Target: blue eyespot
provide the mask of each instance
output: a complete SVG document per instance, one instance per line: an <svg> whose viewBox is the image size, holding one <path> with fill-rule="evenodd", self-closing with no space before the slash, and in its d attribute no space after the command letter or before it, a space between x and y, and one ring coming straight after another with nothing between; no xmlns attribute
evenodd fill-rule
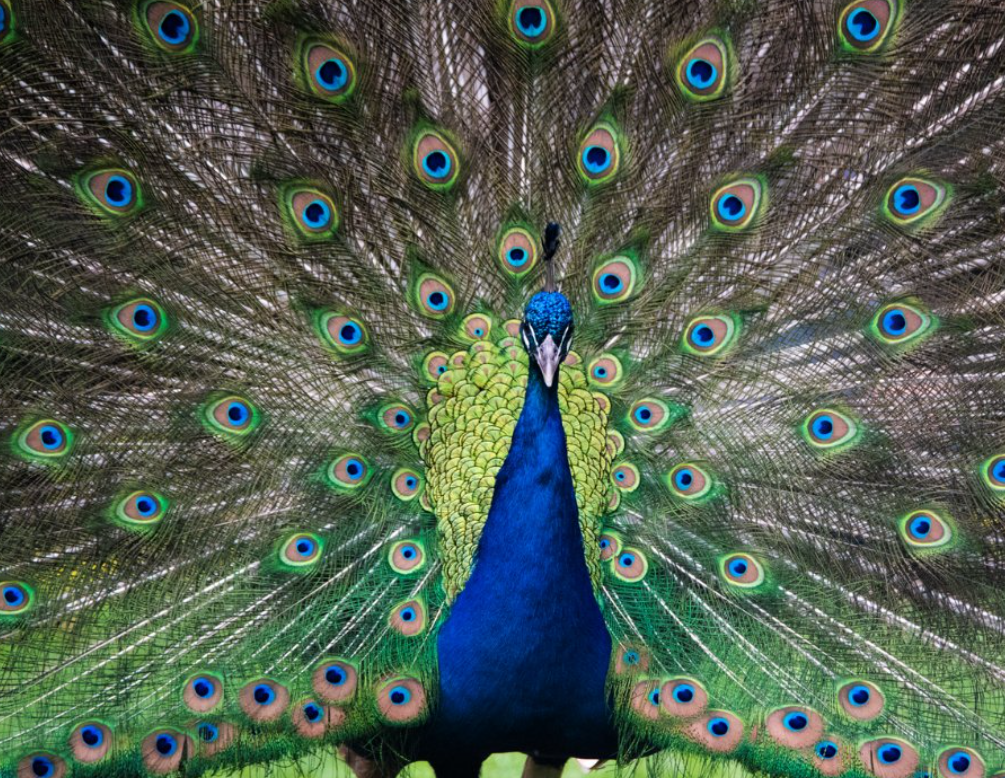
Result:
<svg viewBox="0 0 1005 778"><path fill-rule="evenodd" d="M245 403L238 401L232 401L228 404L227 411L227 417L230 422L236 426L239 426L247 422L250 417L250 411L248 407Z"/></svg>
<svg viewBox="0 0 1005 778"><path fill-rule="evenodd" d="M88 748L96 748L102 745L105 738L104 733L101 728L91 725L87 725L80 729L80 739Z"/></svg>
<svg viewBox="0 0 1005 778"><path fill-rule="evenodd" d="M309 229L319 230L323 229L329 225L331 221L331 210L328 204L320 199L314 199L303 208L302 215L303 221Z"/></svg>
<svg viewBox="0 0 1005 778"><path fill-rule="evenodd" d="M344 345L351 346L358 344L361 340L363 335L362 330L358 325L352 322L347 322L340 328L338 337L340 342Z"/></svg>
<svg viewBox="0 0 1005 778"><path fill-rule="evenodd" d="M837 745L832 741L823 741L816 745L815 753L820 759L825 760L833 759L837 755L838 751Z"/></svg>
<svg viewBox="0 0 1005 778"><path fill-rule="evenodd" d="M296 545L296 549L299 554L303 556L308 556L314 552L316 545L313 541L307 538L301 538Z"/></svg>
<svg viewBox="0 0 1005 778"><path fill-rule="evenodd" d="M353 481L359 480L365 472L364 467L360 461L354 458L350 458L345 465L345 471L348 478Z"/></svg>
<svg viewBox="0 0 1005 778"><path fill-rule="evenodd" d="M705 324L701 324L693 329L692 334L693 339L702 347L706 347L714 345L716 339L715 334L712 328Z"/></svg>
<svg viewBox="0 0 1005 778"><path fill-rule="evenodd" d="M932 527L932 523L928 516L922 514L912 519L909 525L909 533L915 538L921 540L925 539L931 531Z"/></svg>
<svg viewBox="0 0 1005 778"><path fill-rule="evenodd" d="M516 15L516 24L519 32L528 38L534 38L538 37L545 31L547 23L547 18L543 9L536 6L524 6Z"/></svg>
<svg viewBox="0 0 1005 778"><path fill-rule="evenodd" d="M449 303L449 298L447 294L441 291L433 291L427 298L427 302L432 309L436 311L441 311L446 309Z"/></svg>
<svg viewBox="0 0 1005 778"><path fill-rule="evenodd" d="M686 76L688 81L691 86L699 90L708 88L715 82L718 74L717 69L712 63L707 60L700 58L694 58L688 64L686 70Z"/></svg>
<svg viewBox="0 0 1005 778"><path fill-rule="evenodd" d="M912 215L920 210L921 206L921 199L919 191L915 185L911 184L904 184L897 188L894 193L894 207L901 215Z"/></svg>
<svg viewBox="0 0 1005 778"><path fill-rule="evenodd" d="M884 315L882 321L882 327L885 333L892 336L898 336L904 334L907 328L907 319L903 311L897 308L893 308Z"/></svg>
<svg viewBox="0 0 1005 778"><path fill-rule="evenodd" d="M727 194L719 199L717 206L718 213L721 218L728 221L735 221L741 219L747 211L747 207L741 198L733 194Z"/></svg>
<svg viewBox="0 0 1005 778"><path fill-rule="evenodd" d="M833 419L827 415L819 415L814 420L812 426L812 430L814 437L823 440L828 440L833 436L834 430L834 426Z"/></svg>
<svg viewBox="0 0 1005 778"><path fill-rule="evenodd" d="M403 558L407 560L413 559L416 555L417 551L414 546L407 545L400 547L400 552Z"/></svg>
<svg viewBox="0 0 1005 778"><path fill-rule="evenodd" d="M325 89L332 92L341 90L346 84L349 77L349 73L348 69L343 61L337 58L330 58L323 62L317 69L315 73L315 77L318 83Z"/></svg>
<svg viewBox="0 0 1005 778"><path fill-rule="evenodd" d="M523 248L517 247L512 247L507 253L507 259L510 264L515 267L521 267L528 261L529 255Z"/></svg>
<svg viewBox="0 0 1005 778"><path fill-rule="evenodd" d="M7 27L6 16L6 12L4 8L0 5L0 36L6 31Z"/></svg>
<svg viewBox="0 0 1005 778"><path fill-rule="evenodd" d="M948 757L947 762L950 771L955 774L961 774L966 772L970 768L972 761L970 756L961 751L954 753Z"/></svg>
<svg viewBox="0 0 1005 778"><path fill-rule="evenodd" d="M604 273L599 280L599 285L605 294L615 294L621 291L624 287L624 283L620 277L612 273Z"/></svg>
<svg viewBox="0 0 1005 778"><path fill-rule="evenodd" d="M117 175L110 175L106 183L104 194L107 202L113 207L120 208L127 206L132 201L133 195L133 188L131 182L123 176Z"/></svg>
<svg viewBox="0 0 1005 778"><path fill-rule="evenodd" d="M403 410L398 410L394 417L394 423L397 427L402 428L407 427L411 419L410 414Z"/></svg>
<svg viewBox="0 0 1005 778"><path fill-rule="evenodd" d="M314 723L320 720L323 716L323 712L319 706L312 702L313 703L307 703L303 708L303 712L306 719L310 722Z"/></svg>
<svg viewBox="0 0 1005 778"><path fill-rule="evenodd" d="M31 763L31 769L33 774L39 778L51 778L55 772L55 767L53 763L48 757L40 756L36 756Z"/></svg>
<svg viewBox="0 0 1005 778"><path fill-rule="evenodd" d="M712 717L707 724L707 730L715 737L722 737L728 734L730 728L729 721L722 717Z"/></svg>
<svg viewBox="0 0 1005 778"><path fill-rule="evenodd" d="M137 499L135 503L136 512L142 517L147 518L155 514L158 509L158 505L156 501L151 498L146 496L142 496Z"/></svg>
<svg viewBox="0 0 1005 778"><path fill-rule="evenodd" d="M158 28L158 33L164 42L172 46L176 46L182 43L188 38L191 28L190 22L184 14L177 10L170 10L163 17Z"/></svg>
<svg viewBox="0 0 1005 778"><path fill-rule="evenodd" d="M682 468L674 475L674 481L677 488L682 491L689 489L694 479L694 476L691 470L687 468Z"/></svg>
<svg viewBox="0 0 1005 778"><path fill-rule="evenodd" d="M652 689L647 696L649 703L654 706L659 706L660 702L660 691L659 687L655 687L657 688Z"/></svg>
<svg viewBox="0 0 1005 778"><path fill-rule="evenodd" d="M734 576L738 578L743 577L749 568L748 563L741 557L730 562L728 566L729 572Z"/></svg>
<svg viewBox="0 0 1005 778"><path fill-rule="evenodd" d="M630 553L623 553L619 558L618 563L623 567L630 567L634 564L635 560L635 556Z"/></svg>
<svg viewBox="0 0 1005 778"><path fill-rule="evenodd" d="M388 698L393 705L398 706L404 705L411 701L412 695L408 688L404 686L396 686L389 691Z"/></svg>
<svg viewBox="0 0 1005 778"><path fill-rule="evenodd" d="M871 695L869 688L863 685L857 685L850 690L848 694L849 702L854 706L859 707L864 705L869 702Z"/></svg>
<svg viewBox="0 0 1005 778"><path fill-rule="evenodd" d="M612 165L612 158L610 152L602 146L591 145L584 148L582 155L582 164L584 168L589 174L596 175L604 172Z"/></svg>
<svg viewBox="0 0 1005 778"><path fill-rule="evenodd" d="M64 440L64 436L61 430L57 427L53 425L44 425L40 431L40 439L44 448L48 450L59 449L63 444Z"/></svg>
<svg viewBox="0 0 1005 778"><path fill-rule="evenodd" d="M902 757L903 751L899 746L892 744L886 744L879 749L877 754L881 763L886 764L896 764Z"/></svg>
<svg viewBox="0 0 1005 778"><path fill-rule="evenodd" d="M807 716L800 712L791 712L786 714L783 720L783 725L791 731L798 732L806 728L809 723Z"/></svg>
<svg viewBox="0 0 1005 778"><path fill-rule="evenodd" d="M639 406L635 412L635 419L639 422L643 424L647 423L652 418L652 410L646 406Z"/></svg>
<svg viewBox="0 0 1005 778"><path fill-rule="evenodd" d="M256 703L263 706L272 704L276 697L275 691L270 686L263 684L258 684L253 691L253 698Z"/></svg>
<svg viewBox="0 0 1005 778"><path fill-rule="evenodd" d="M156 737L155 744L156 751L163 757L170 757L176 752L178 745L176 738L166 733L162 733Z"/></svg>
<svg viewBox="0 0 1005 778"><path fill-rule="evenodd" d="M144 304L140 304L135 307L132 316L132 322L135 329L140 332L147 332L153 329L157 323L157 315L151 306Z"/></svg>
<svg viewBox="0 0 1005 778"><path fill-rule="evenodd" d="M331 666L325 670L325 678L328 683L334 685L342 685L347 680L347 674L339 666Z"/></svg>
<svg viewBox="0 0 1005 778"><path fill-rule="evenodd" d="M880 25L877 19L871 12L864 8L858 8L850 14L848 18L847 27L850 34L858 41L863 42L867 42L875 38L880 33Z"/></svg>
<svg viewBox="0 0 1005 778"><path fill-rule="evenodd" d="M2 594L4 601L9 607L16 608L22 605L26 601L26 596L24 592L20 587L12 586L4 586Z"/></svg>
<svg viewBox="0 0 1005 778"><path fill-rule="evenodd" d="M219 736L219 730L217 726L207 722L203 722L198 725L197 730L198 737L205 743L211 743L216 741Z"/></svg>
<svg viewBox="0 0 1005 778"><path fill-rule="evenodd" d="M684 704L689 703L694 699L695 691L693 685L682 683L676 686L673 692L673 697L676 702Z"/></svg>
<svg viewBox="0 0 1005 778"><path fill-rule="evenodd" d="M407 607L400 611L399 615L402 621L407 622L415 621L416 615L415 609L411 607Z"/></svg>
<svg viewBox="0 0 1005 778"><path fill-rule="evenodd" d="M626 477L626 473L622 470L620 470L615 472L615 478L620 481L623 481Z"/></svg>
<svg viewBox="0 0 1005 778"><path fill-rule="evenodd" d="M422 167L426 174L435 179L445 179L449 174L452 167L452 162L450 156L445 152L438 150L434 150L425 155L422 160Z"/></svg>
<svg viewBox="0 0 1005 778"><path fill-rule="evenodd" d="M210 679L204 678L197 678L192 684L192 688L197 696L204 699L212 697L215 692L215 684Z"/></svg>
<svg viewBox="0 0 1005 778"><path fill-rule="evenodd" d="M602 379L604 378L609 374L606 368L602 366L597 366L594 370L594 376Z"/></svg>
<svg viewBox="0 0 1005 778"><path fill-rule="evenodd" d="M640 657L637 651L626 651L623 655L622 660L624 664L629 665L637 665L640 661Z"/></svg>

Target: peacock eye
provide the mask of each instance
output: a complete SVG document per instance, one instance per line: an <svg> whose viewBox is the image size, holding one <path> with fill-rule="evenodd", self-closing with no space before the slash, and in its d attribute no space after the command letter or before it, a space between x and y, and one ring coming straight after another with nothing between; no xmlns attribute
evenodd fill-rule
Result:
<svg viewBox="0 0 1005 778"><path fill-rule="evenodd" d="M442 375L448 371L449 367L447 354L440 352L432 352L424 358L422 368L422 373L425 378L431 382L436 383Z"/></svg>
<svg viewBox="0 0 1005 778"><path fill-rule="evenodd" d="M315 321L318 334L323 344L331 348L339 355L358 355L368 350L370 343L367 329L360 319L343 314L329 311L318 314Z"/></svg>
<svg viewBox="0 0 1005 778"><path fill-rule="evenodd" d="M146 736L141 743L141 752L144 765L150 772L158 774L170 773L178 770L182 762L192 751L193 746L189 738L182 733L172 729L158 729Z"/></svg>
<svg viewBox="0 0 1005 778"><path fill-rule="evenodd" d="M933 330L934 317L918 305L902 301L885 305L878 310L870 323L870 332L875 339L885 345L898 346L919 341Z"/></svg>
<svg viewBox="0 0 1005 778"><path fill-rule="evenodd" d="M413 144L413 163L416 174L427 187L437 190L446 190L452 187L458 178L460 170L458 155L453 146L442 134L431 130L426 130L417 137Z"/></svg>
<svg viewBox="0 0 1005 778"><path fill-rule="evenodd" d="M354 91L357 83L356 69L353 60L343 52L326 43L314 42L303 45L301 57L304 76L311 91L317 96L336 104L345 102Z"/></svg>
<svg viewBox="0 0 1005 778"><path fill-rule="evenodd" d="M897 0L857 0L845 7L840 16L838 27L840 41L846 50L859 53L870 53L879 49L889 37L897 22L898 4Z"/></svg>
<svg viewBox="0 0 1005 778"><path fill-rule="evenodd" d="M403 540L395 543L391 548L388 555L389 564L395 572L402 574L409 574L417 572L424 567L426 558L424 546L418 540Z"/></svg>
<svg viewBox="0 0 1005 778"><path fill-rule="evenodd" d="M849 416L833 409L820 409L811 413L804 421L801 429L804 439L814 448L822 450L834 450L848 446L855 442L859 434L859 427L855 420Z"/></svg>
<svg viewBox="0 0 1005 778"><path fill-rule="evenodd" d="M78 192L84 201L93 206L101 215L123 216L131 213L138 209L141 202L139 185L132 173L124 169L113 168L93 171L83 176Z"/></svg>
<svg viewBox="0 0 1005 778"><path fill-rule="evenodd" d="M624 581L634 583L642 580L646 575L648 568L647 560L644 554L636 548L625 547L615 558L611 570L616 577Z"/></svg>
<svg viewBox="0 0 1005 778"><path fill-rule="evenodd" d="M640 717L654 721L658 719L660 707L660 684L658 680L650 679L635 684L631 694L631 706Z"/></svg>
<svg viewBox="0 0 1005 778"><path fill-rule="evenodd" d="M71 752L74 759L79 762L87 764L99 761L107 755L112 745L112 735L108 726L100 722L90 721L77 726L70 735L69 742Z"/></svg>
<svg viewBox="0 0 1005 778"><path fill-rule="evenodd" d="M503 232L498 244L498 258L504 270L511 275L517 277L523 276L535 266L538 256L538 239L530 230L522 227L511 227Z"/></svg>
<svg viewBox="0 0 1005 778"><path fill-rule="evenodd" d="M512 5L510 13L510 30L515 40L524 47L534 49L543 46L552 36L554 32L555 22L554 12L548 0L515 0Z"/></svg>
<svg viewBox="0 0 1005 778"><path fill-rule="evenodd" d="M163 334L167 327L167 318L161 306L155 301L148 298L138 298L125 303L113 309L106 320L111 325L113 332L135 343L142 343L151 341Z"/></svg>
<svg viewBox="0 0 1005 778"><path fill-rule="evenodd" d="M620 152L618 142L618 131L609 123L602 123L595 126L587 135L580 145L578 157L578 169L581 176L588 185L596 185L609 181L617 174L620 163Z"/></svg>
<svg viewBox="0 0 1005 778"><path fill-rule="evenodd" d="M143 18L152 40L163 50L174 53L190 50L197 40L198 32L198 22L190 9L180 3L155 1L146 6Z"/></svg>
<svg viewBox="0 0 1005 778"><path fill-rule="evenodd" d="M452 312L454 305L454 295L450 286L443 280L430 274L425 274L419 280L416 286L417 292L417 301L421 312L428 317L436 319L443 318Z"/></svg>
<svg viewBox="0 0 1005 778"><path fill-rule="evenodd" d="M638 400L630 407L627 418L632 427L639 432L652 433L659 432L673 422L678 414L679 408L674 408L672 413L670 406L664 401L651 397Z"/></svg>
<svg viewBox="0 0 1005 778"><path fill-rule="evenodd" d="M741 232L752 226L759 215L762 205L763 183L756 178L742 178L719 188L713 195L711 201L711 214L713 226L719 230L729 232Z"/></svg>
<svg viewBox="0 0 1005 778"><path fill-rule="evenodd" d="M697 680L689 678L676 678L668 681L662 686L661 700L663 709L672 716L679 717L688 717L697 716L705 710L708 702L708 696L706 690Z"/></svg>
<svg viewBox="0 0 1005 778"><path fill-rule="evenodd" d="M676 73L676 80L683 94L690 99L702 102L716 99L723 94L727 80L728 57L727 48L723 41L715 37L710 37L701 41L693 47L681 58Z"/></svg>
<svg viewBox="0 0 1005 778"><path fill-rule="evenodd" d="M972 749L960 747L950 747L941 752L938 759L938 768L942 778L983 778L985 771L984 760Z"/></svg>
<svg viewBox="0 0 1005 778"><path fill-rule="evenodd" d="M261 420L260 414L256 407L246 398L234 395L229 395L208 403L205 407L203 417L211 431L226 437L238 438L246 436L258 426Z"/></svg>
<svg viewBox="0 0 1005 778"><path fill-rule="evenodd" d="M779 745L797 749L811 748L819 739L823 732L824 724L820 715L811 709L800 707L786 707L772 712L767 718L765 723L768 734Z"/></svg>
<svg viewBox="0 0 1005 778"><path fill-rule="evenodd" d="M302 532L293 535L284 541L279 550L279 558L281 563L286 566L301 569L313 566L320 560L324 547L323 540L315 534Z"/></svg>
<svg viewBox="0 0 1005 778"><path fill-rule="evenodd" d="M426 627L426 610L422 601L418 599L413 599L396 605L391 612L389 621L390 627L404 637L410 637L420 634Z"/></svg>
<svg viewBox="0 0 1005 778"><path fill-rule="evenodd" d="M932 510L924 509L910 512L901 517L899 524L900 536L909 548L916 550L932 550L948 546L954 538L955 533L949 519Z"/></svg>
<svg viewBox="0 0 1005 778"><path fill-rule="evenodd" d="M993 492L1000 496L1005 496L1005 454L996 454L983 462L980 469L982 479L985 485Z"/></svg>
<svg viewBox="0 0 1005 778"><path fill-rule="evenodd" d="M354 695L358 680L358 674L355 664L343 659L331 659L323 662L316 668L312 676L312 686L315 692L324 700L330 702L341 702L349 699Z"/></svg>
<svg viewBox="0 0 1005 778"><path fill-rule="evenodd" d="M192 711L203 713L213 710L223 700L223 684L221 679L215 675L207 673L201 673L190 677L185 683L182 694L185 705Z"/></svg>
<svg viewBox="0 0 1005 778"><path fill-rule="evenodd" d="M713 480L711 476L704 468L693 462L684 462L674 467L667 476L667 482L673 494L680 499L691 502L700 500L710 494L713 486Z"/></svg>
<svg viewBox="0 0 1005 778"><path fill-rule="evenodd" d="M329 239L335 234L340 222L338 210L333 198L325 192L317 188L296 185L285 187L281 190L281 205L287 222L292 225L292 229L299 238L310 241Z"/></svg>
<svg viewBox="0 0 1005 778"><path fill-rule="evenodd" d="M276 720L284 713L289 703L289 692L285 687L270 679L259 679L248 684L241 689L238 696L239 705L245 714L255 721L263 722Z"/></svg>
<svg viewBox="0 0 1005 778"><path fill-rule="evenodd" d="M828 740L817 743L814 749L814 752L817 757L822 760L829 760L834 759L837 755L839 750L837 745L834 741Z"/></svg>
<svg viewBox="0 0 1005 778"><path fill-rule="evenodd" d="M423 478L416 470L409 468L401 468L392 475L392 490L395 496L401 501L406 502L413 500L419 493L423 484Z"/></svg>
<svg viewBox="0 0 1005 778"><path fill-rule="evenodd" d="M894 223L902 225L913 225L926 218L935 214L947 203L948 190L944 185L909 176L898 181L888 190L884 203L884 213Z"/></svg>
<svg viewBox="0 0 1005 778"><path fill-rule="evenodd" d="M898 774L911 775L918 762L918 753L913 747L904 741L892 738L881 738L864 742L859 749L859 757L865 765L871 766L872 773L883 778L895 778ZM883 769L895 765L899 766L897 771L893 772ZM899 769L906 765L904 770Z"/></svg>
<svg viewBox="0 0 1005 778"><path fill-rule="evenodd" d="M34 592L26 583L18 581L7 581L0 583L0 621L4 617L23 615L34 605Z"/></svg>
<svg viewBox="0 0 1005 778"><path fill-rule="evenodd" d="M761 564L748 554L740 553L734 553L720 558L719 563L720 574L725 582L729 585L745 589L754 589L765 582L765 572Z"/></svg>
<svg viewBox="0 0 1005 778"><path fill-rule="evenodd" d="M8 0L0 0L0 44L2 44L11 38L14 28L12 11Z"/></svg>
<svg viewBox="0 0 1005 778"><path fill-rule="evenodd" d="M629 256L618 256L603 263L594 270L592 284L594 297L601 305L622 302L630 298L635 290L637 278L639 274L636 262Z"/></svg>
<svg viewBox="0 0 1005 778"><path fill-rule="evenodd" d="M603 354L589 363L587 373L589 383L604 388L612 388L620 384L623 377L623 372L620 360L612 354Z"/></svg>
<svg viewBox="0 0 1005 778"><path fill-rule="evenodd" d="M739 320L731 315L702 315L694 318L690 321L685 330L681 346L686 353L697 356L710 356L725 353L733 344L739 331Z"/></svg>
<svg viewBox="0 0 1005 778"><path fill-rule="evenodd" d="M377 694L378 709L382 718L390 724L402 724L414 722L421 718L424 714L426 709L426 696L422 684L415 678L402 677L388 680L382 685Z"/></svg>
<svg viewBox="0 0 1005 778"><path fill-rule="evenodd" d="M884 695L874 684L861 680L844 681L839 687L837 695L840 708L850 718L861 721L867 721L875 718L883 712L885 701Z"/></svg>
<svg viewBox="0 0 1005 778"><path fill-rule="evenodd" d="M367 460L359 454L349 453L341 456L334 460L328 468L328 480L330 485L341 490L352 490L360 488L369 482L372 472Z"/></svg>
<svg viewBox="0 0 1005 778"><path fill-rule="evenodd" d="M732 751L740 744L743 734L743 724L734 714L725 711L720 710L709 712L698 718L684 729L684 735L714 752L723 753Z"/></svg>
<svg viewBox="0 0 1005 778"><path fill-rule="evenodd" d="M629 493L634 491L638 488L640 481L640 476L637 466L627 462L623 462L616 465L612 468L612 482L618 489Z"/></svg>
<svg viewBox="0 0 1005 778"><path fill-rule="evenodd" d="M131 493L118 502L116 509L116 518L130 528L143 527L150 527L163 519L168 509L168 502L166 498L155 492L144 490L139 490Z"/></svg>
<svg viewBox="0 0 1005 778"><path fill-rule="evenodd" d="M623 546L623 541L619 533L612 530L605 530L600 537L599 544L601 560L606 561L618 555Z"/></svg>
<svg viewBox="0 0 1005 778"><path fill-rule="evenodd" d="M407 406L401 403L393 403L381 407L377 414L378 426L385 431L396 434L410 432L416 423L415 412Z"/></svg>
<svg viewBox="0 0 1005 778"><path fill-rule="evenodd" d="M42 461L57 459L68 454L73 446L74 435L70 429L61 422L51 419L45 419L31 424L17 436L17 444L20 453L28 458Z"/></svg>
<svg viewBox="0 0 1005 778"><path fill-rule="evenodd" d="M463 321L461 327L461 331L462 337L466 340L473 341L488 340L491 330L491 321L487 316L480 314L473 314L466 317Z"/></svg>
<svg viewBox="0 0 1005 778"><path fill-rule="evenodd" d="M62 778L66 773L66 765L62 759L52 754L46 753L34 753L24 758L18 763L17 778Z"/></svg>

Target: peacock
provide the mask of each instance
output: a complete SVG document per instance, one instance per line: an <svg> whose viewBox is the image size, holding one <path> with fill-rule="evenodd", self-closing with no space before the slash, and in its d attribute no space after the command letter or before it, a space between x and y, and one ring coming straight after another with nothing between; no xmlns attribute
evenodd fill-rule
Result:
<svg viewBox="0 0 1005 778"><path fill-rule="evenodd" d="M4 778L136 778L207 775L340 753L359 777L389 777L423 760L442 778L475 778L489 754L526 753L525 776L554 776L570 758L627 769L644 757L651 774L701 773L732 760L756 774L802 778L1003 778L1005 751L1005 6L995 0L110 0L0 0L0 775Z"/></svg>

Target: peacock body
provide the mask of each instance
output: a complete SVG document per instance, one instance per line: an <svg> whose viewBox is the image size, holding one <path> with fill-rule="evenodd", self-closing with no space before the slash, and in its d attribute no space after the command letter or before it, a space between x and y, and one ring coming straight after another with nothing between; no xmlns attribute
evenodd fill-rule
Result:
<svg viewBox="0 0 1005 778"><path fill-rule="evenodd" d="M0 775L21 778L192 776L341 749L358 775L391 775L410 761L429 760L440 778L472 776L491 752L529 753L528 775L543 774L573 757L629 762L646 754L695 764L729 757L763 773L805 778L998 778L1005 773L1005 200L1005 9L990 0L839 0L691 3L646 0L346 1L0 0Z"/></svg>

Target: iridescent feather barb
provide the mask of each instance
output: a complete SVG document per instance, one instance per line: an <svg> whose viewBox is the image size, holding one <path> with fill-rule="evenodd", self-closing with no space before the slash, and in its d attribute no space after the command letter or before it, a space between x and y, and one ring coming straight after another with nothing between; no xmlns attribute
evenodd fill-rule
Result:
<svg viewBox="0 0 1005 778"><path fill-rule="evenodd" d="M1005 774L1005 229L1005 9L990 0L876 0L697 4L663 0L410 0L403 2L88 0L0 0L0 776L121 778L283 764L342 747L355 770L377 776L424 758L445 778L471 776L489 752L531 753L529 771L552 770L568 758L651 760L655 772L727 758L772 775L985 778Z"/></svg>

